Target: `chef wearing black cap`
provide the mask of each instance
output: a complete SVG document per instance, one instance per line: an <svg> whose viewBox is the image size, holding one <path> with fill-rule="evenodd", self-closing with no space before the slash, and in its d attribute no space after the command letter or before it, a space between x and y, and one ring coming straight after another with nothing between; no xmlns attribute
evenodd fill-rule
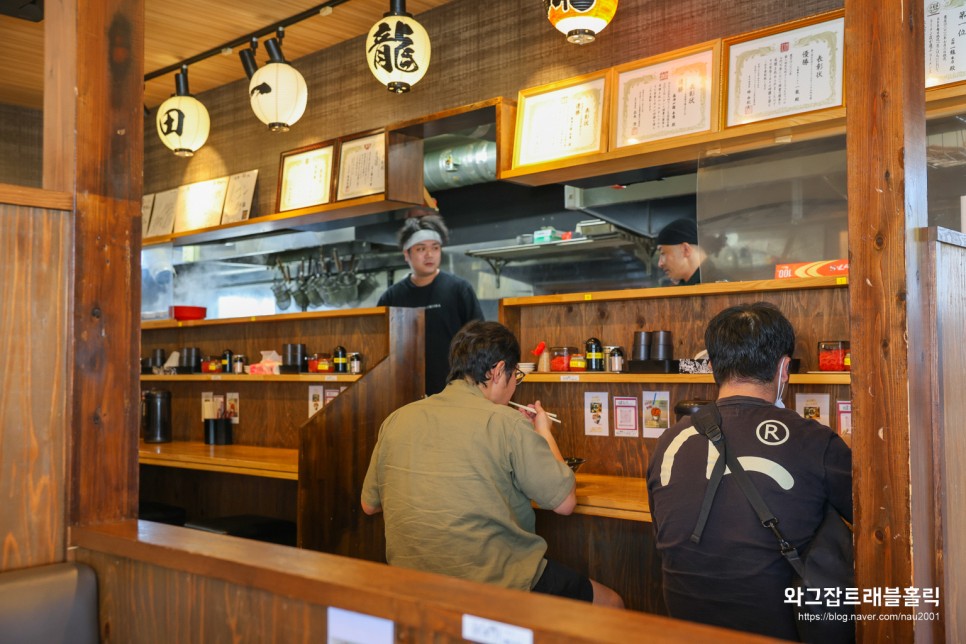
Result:
<svg viewBox="0 0 966 644"><path fill-rule="evenodd" d="M701 283L701 266L707 259L707 254L698 244L696 221L682 218L673 221L660 231L656 239L659 257L658 268L664 271L670 281L676 285L689 285Z"/></svg>

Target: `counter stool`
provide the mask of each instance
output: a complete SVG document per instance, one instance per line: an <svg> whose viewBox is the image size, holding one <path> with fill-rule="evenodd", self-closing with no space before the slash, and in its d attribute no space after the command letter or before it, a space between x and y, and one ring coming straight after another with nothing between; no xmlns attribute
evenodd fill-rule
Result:
<svg viewBox="0 0 966 644"><path fill-rule="evenodd" d="M141 501L139 504L138 519L180 526L184 526L186 519L186 510L183 508L159 502L147 501Z"/></svg>
<svg viewBox="0 0 966 644"><path fill-rule="evenodd" d="M236 515L231 516L197 519L186 522L185 527L216 533L292 546L296 546L296 522L256 515Z"/></svg>

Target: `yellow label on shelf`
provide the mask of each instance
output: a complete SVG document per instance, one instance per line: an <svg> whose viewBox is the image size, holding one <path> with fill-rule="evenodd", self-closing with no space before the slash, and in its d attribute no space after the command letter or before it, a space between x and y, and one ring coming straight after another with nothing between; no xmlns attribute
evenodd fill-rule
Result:
<svg viewBox="0 0 966 644"><path fill-rule="evenodd" d="M583 295L583 299L586 301L592 300L593 295L589 293L587 293Z"/></svg>
<svg viewBox="0 0 966 644"><path fill-rule="evenodd" d="M836 284L841 285L847 284L848 282L848 278L843 276L844 277L837 277L836 280Z"/></svg>

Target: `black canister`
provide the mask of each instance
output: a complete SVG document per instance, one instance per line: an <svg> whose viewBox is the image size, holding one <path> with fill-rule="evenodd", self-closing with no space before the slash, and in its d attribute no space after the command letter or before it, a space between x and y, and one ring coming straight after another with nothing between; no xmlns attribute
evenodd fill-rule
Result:
<svg viewBox="0 0 966 644"><path fill-rule="evenodd" d="M233 361L233 353L231 349L225 349L222 354L221 360L222 368L222 373L232 373Z"/></svg>
<svg viewBox="0 0 966 644"><path fill-rule="evenodd" d="M149 367L163 367L166 361L166 352L164 348L153 349Z"/></svg>
<svg viewBox="0 0 966 644"><path fill-rule="evenodd" d="M148 390L142 394L144 415L143 426L143 438L146 443L158 443L171 442L171 393L166 390Z"/></svg>
<svg viewBox="0 0 966 644"><path fill-rule="evenodd" d="M651 331L635 331L633 340L631 360L648 360L650 357Z"/></svg>
<svg viewBox="0 0 966 644"><path fill-rule="evenodd" d="M201 372L201 353L199 347L183 347L179 354L179 367L186 370L190 370L190 372L199 373Z"/></svg>
<svg viewBox="0 0 966 644"><path fill-rule="evenodd" d="M605 371L605 362L602 343L597 337L591 337L585 341L585 349L586 371L596 371L600 372Z"/></svg>
<svg viewBox="0 0 966 644"><path fill-rule="evenodd" d="M650 355L650 360L673 360L673 348L671 332L662 330L652 332L651 338Z"/></svg>
<svg viewBox="0 0 966 644"><path fill-rule="evenodd" d="M288 371L303 372L307 371L307 356L305 344L297 344L287 343L283 345L283 366L288 367Z"/></svg>
<svg viewBox="0 0 966 644"><path fill-rule="evenodd" d="M341 345L334 348L333 353L333 358L334 372L339 373L348 373L349 364L348 363L347 350Z"/></svg>

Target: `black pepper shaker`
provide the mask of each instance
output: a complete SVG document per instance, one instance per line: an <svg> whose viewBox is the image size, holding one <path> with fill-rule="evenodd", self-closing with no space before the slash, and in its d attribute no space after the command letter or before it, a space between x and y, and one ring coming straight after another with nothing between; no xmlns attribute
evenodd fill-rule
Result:
<svg viewBox="0 0 966 644"><path fill-rule="evenodd" d="M618 373L623 371L624 355L620 347L615 347L611 349L609 356L609 361L608 370L611 372Z"/></svg>
<svg viewBox="0 0 966 644"><path fill-rule="evenodd" d="M333 350L333 354L334 372L339 373L348 373L348 362L346 349L340 345Z"/></svg>
<svg viewBox="0 0 966 644"><path fill-rule="evenodd" d="M591 337L585 342L585 351L586 367L587 371L599 371L601 372L605 370L605 365L602 342L597 338Z"/></svg>
<svg viewBox="0 0 966 644"><path fill-rule="evenodd" d="M222 354L221 360L222 368L222 373L231 373L233 365L233 353L231 349L225 349Z"/></svg>

